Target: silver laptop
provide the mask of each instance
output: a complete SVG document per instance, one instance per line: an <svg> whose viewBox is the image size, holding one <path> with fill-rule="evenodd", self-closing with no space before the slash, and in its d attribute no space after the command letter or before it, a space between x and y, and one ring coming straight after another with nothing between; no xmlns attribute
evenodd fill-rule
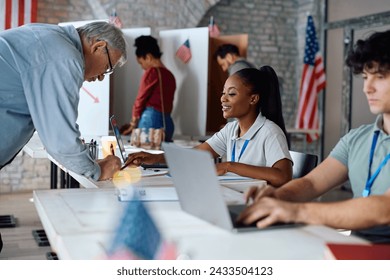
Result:
<svg viewBox="0 0 390 280"><path fill-rule="evenodd" d="M126 161L127 157L125 149L118 125L116 119L114 115L112 115L109 120L114 134L116 138L119 149L123 162L124 164Z"/></svg>
<svg viewBox="0 0 390 280"><path fill-rule="evenodd" d="M247 225L239 224L235 221L239 214L247 205L227 205L220 190L220 184L216 172L214 162L209 152L195 149L179 147L172 143L163 143L162 145L171 176L178 196L181 207L183 210L212 224L228 230L239 231L245 231L260 230L254 225ZM282 224L273 224L270 228L296 226L296 224Z"/></svg>
<svg viewBox="0 0 390 280"><path fill-rule="evenodd" d="M126 152L122 137L120 133L119 127L118 127L116 119L114 115L112 115L109 120L114 134L116 138L123 162L124 164L126 161L128 156ZM152 164L150 165L146 164L142 164L144 165L140 165L145 169L165 168L167 168L167 165L165 164Z"/></svg>

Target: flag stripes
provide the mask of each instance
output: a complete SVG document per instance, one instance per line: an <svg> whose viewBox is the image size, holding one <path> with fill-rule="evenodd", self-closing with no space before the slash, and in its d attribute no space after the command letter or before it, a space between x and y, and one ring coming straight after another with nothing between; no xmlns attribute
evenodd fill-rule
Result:
<svg viewBox="0 0 390 280"><path fill-rule="evenodd" d="M0 13L3 19L0 22L0 30L3 30L17 27L27 23L36 22L37 18L37 0L2 0L0 3Z"/></svg>
<svg viewBox="0 0 390 280"><path fill-rule="evenodd" d="M183 63L187 63L191 58L192 56L191 52L189 39L187 39L178 49L176 53L176 57L178 57Z"/></svg>
<svg viewBox="0 0 390 280"><path fill-rule="evenodd" d="M319 130L318 103L318 93L325 88L326 81L325 78L325 72L322 57L320 53L315 31L314 23L312 17L309 15L306 32L306 42L303 68L300 86L298 111L296 123L296 128L300 129ZM318 132L313 134L308 134L307 137L308 143L319 138Z"/></svg>

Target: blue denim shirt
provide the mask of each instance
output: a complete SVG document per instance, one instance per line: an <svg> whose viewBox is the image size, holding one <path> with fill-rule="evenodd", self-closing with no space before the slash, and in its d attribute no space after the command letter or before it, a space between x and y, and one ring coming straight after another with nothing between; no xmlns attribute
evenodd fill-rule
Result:
<svg viewBox="0 0 390 280"><path fill-rule="evenodd" d="M80 38L76 29L72 26L62 26L43 24L29 24L24 26L0 32L0 168L10 162L29 140L36 129L48 153L69 170L97 179L100 177L100 166L91 159L86 148L79 139L80 132L76 122L79 99L79 91L84 79L84 58Z"/></svg>

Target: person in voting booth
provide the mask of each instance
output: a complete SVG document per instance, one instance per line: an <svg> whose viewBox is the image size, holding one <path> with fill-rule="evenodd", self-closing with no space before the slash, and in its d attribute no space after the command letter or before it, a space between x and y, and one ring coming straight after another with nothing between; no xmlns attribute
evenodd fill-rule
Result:
<svg viewBox="0 0 390 280"><path fill-rule="evenodd" d="M242 69L247 68L256 68L253 64L248 61L243 57L240 56L239 50L237 46L232 44L224 44L220 46L219 46L215 53L214 52L214 56L220 66L224 72L228 72L230 76L231 75L236 72Z"/></svg>
<svg viewBox="0 0 390 280"><path fill-rule="evenodd" d="M216 164L218 176L228 172L232 172L242 176L265 180L278 187L292 179L292 161L288 149L286 133L282 112L282 108L277 75L271 66L265 66L259 69L251 68L243 69L235 73L226 80L221 97L221 105L224 118L236 118L236 120L228 123L218 132L205 142L194 148L209 151L215 159L226 155L227 161ZM149 164L165 161L163 154L154 155L143 152L129 155L127 164L139 165L144 163Z"/></svg>
<svg viewBox="0 0 390 280"><path fill-rule="evenodd" d="M115 172L120 169L120 159L114 156L96 161L90 156L87 146L80 141L80 131L76 122L78 114L79 91L84 81L92 82L96 80L101 81L117 67L123 65L127 59L125 41L121 30L105 22L93 22L78 28L71 26L64 26L45 24L30 24L0 32L0 120L0 168L10 163L32 136L36 130L48 153L66 168L76 173L90 177L96 180L104 180L112 177Z"/></svg>
<svg viewBox="0 0 390 280"><path fill-rule="evenodd" d="M349 53L346 62L355 74L361 74L363 79L363 91L366 96L371 113L378 116L374 123L361 126L344 135L325 160L308 174L302 178L296 179L278 188L267 187L263 188L251 188L247 193L247 198L255 201L242 214L240 218L243 222L248 224L257 221L257 227L265 227L276 222L298 222L310 224L323 224L331 227L352 230L352 234L362 237L376 243L390 243L390 123L390 30L374 33L365 40L359 39ZM318 203L309 202L326 192L341 185L349 179L354 198L339 202L325 203Z"/></svg>
<svg viewBox="0 0 390 280"><path fill-rule="evenodd" d="M174 124L171 115L176 87L176 83L175 78L171 71L165 67L161 60L162 52L161 52L157 41L154 37L142 35L136 38L135 43L137 61L144 71L136 99L132 109L132 118L130 123L121 127L121 134L128 135L136 128L144 129L148 135L150 128L164 128L165 132L165 141L172 142L174 130Z"/></svg>

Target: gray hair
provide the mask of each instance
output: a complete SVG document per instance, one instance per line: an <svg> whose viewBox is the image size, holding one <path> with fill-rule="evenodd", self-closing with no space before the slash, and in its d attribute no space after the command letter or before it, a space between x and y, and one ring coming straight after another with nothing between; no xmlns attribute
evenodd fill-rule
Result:
<svg viewBox="0 0 390 280"><path fill-rule="evenodd" d="M85 37L89 43L94 39L97 41L104 41L113 48L118 49L122 54L118 62L120 67L127 61L126 42L124 38L123 33L120 29L109 23L102 21L96 21L98 22L93 22L77 28L79 35Z"/></svg>

